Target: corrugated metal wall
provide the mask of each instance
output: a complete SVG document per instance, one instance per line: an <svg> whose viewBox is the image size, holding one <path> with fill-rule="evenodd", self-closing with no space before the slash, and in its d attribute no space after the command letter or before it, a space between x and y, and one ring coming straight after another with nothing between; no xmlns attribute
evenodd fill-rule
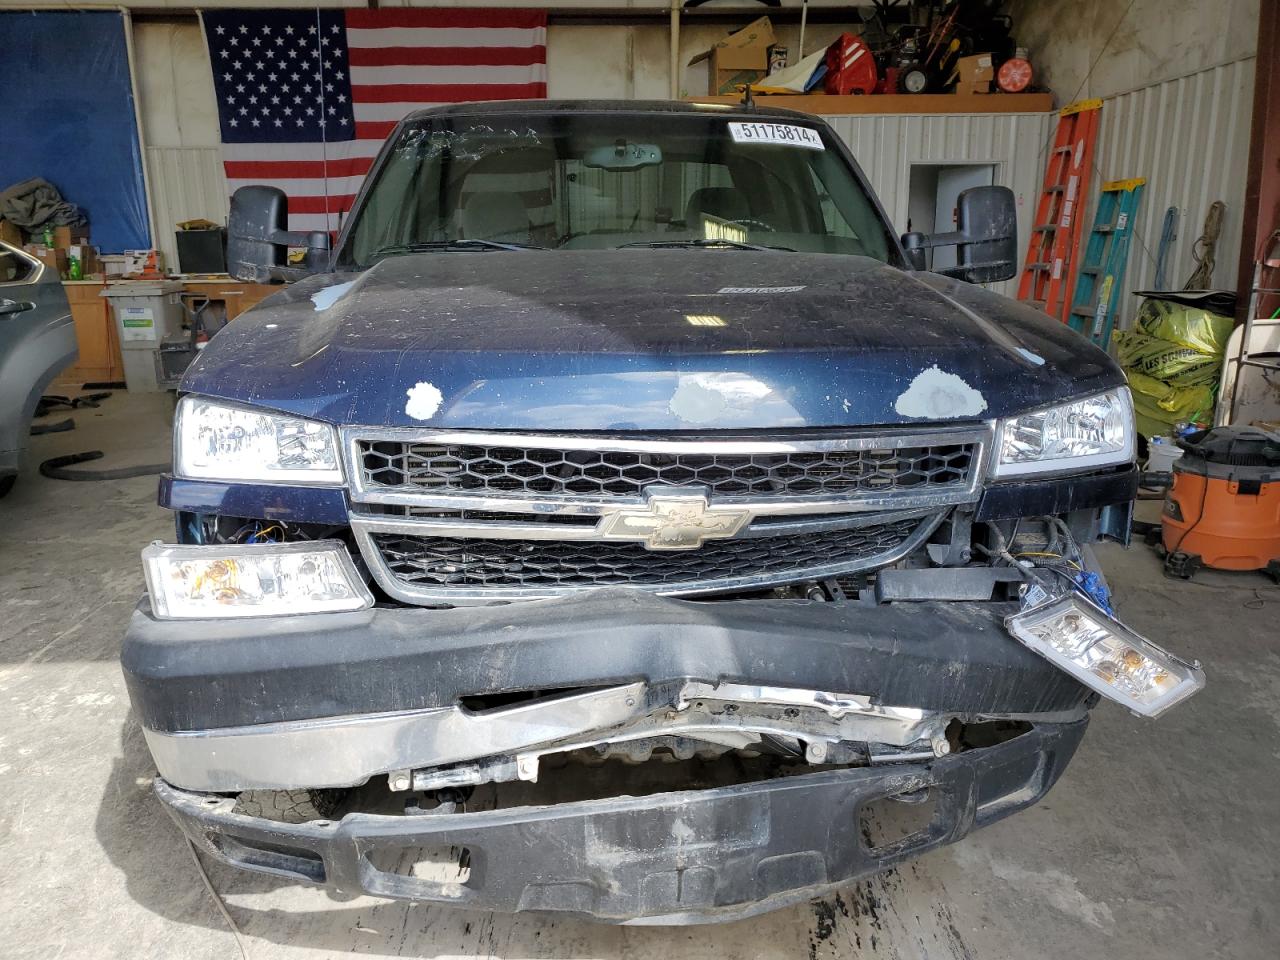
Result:
<svg viewBox="0 0 1280 960"><path fill-rule="evenodd" d="M166 265L176 272L178 264L173 225L181 221L204 218L220 224L225 223L229 204L220 147L148 147L146 153L156 223L160 225L157 246L163 252Z"/></svg>
<svg viewBox="0 0 1280 960"><path fill-rule="evenodd" d="M871 115L827 117L838 133L850 145L899 233L907 224L911 168L913 164L966 163L995 165L995 183L1012 188L1018 204L1019 256L1024 253L1044 169L1044 150L1054 130L1055 113L1025 114L939 115ZM993 290L1010 295L1016 291L1016 282L991 285Z"/></svg>
<svg viewBox="0 0 1280 960"><path fill-rule="evenodd" d="M1179 290L1195 268L1191 248L1201 233L1208 208L1217 199L1227 206L1216 254L1215 286L1233 288L1240 249L1241 217L1247 171L1251 122L1254 57L1250 57L1104 99L1087 228L1091 226L1100 181L1144 176L1147 181L1136 222L1124 287L1127 292L1154 287L1157 254L1166 208L1175 205L1179 210L1178 232L1167 261L1167 285ZM1131 325L1139 299L1125 295L1120 315L1122 328Z"/></svg>

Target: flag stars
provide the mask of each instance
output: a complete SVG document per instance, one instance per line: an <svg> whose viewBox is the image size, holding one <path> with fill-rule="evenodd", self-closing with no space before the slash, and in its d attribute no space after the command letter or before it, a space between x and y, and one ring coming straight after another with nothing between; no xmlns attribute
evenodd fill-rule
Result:
<svg viewBox="0 0 1280 960"><path fill-rule="evenodd" d="M249 29L247 25L242 25L239 27L239 31L242 35L248 33Z"/></svg>
<svg viewBox="0 0 1280 960"><path fill-rule="evenodd" d="M335 34L341 34L341 28L339 24L335 24L331 26L331 31Z"/></svg>
<svg viewBox="0 0 1280 960"><path fill-rule="evenodd" d="M251 119L251 124L254 128L260 126L260 121L256 118Z"/></svg>
<svg viewBox="0 0 1280 960"><path fill-rule="evenodd" d="M221 36L225 34L225 29L222 25L218 25L215 29L216 35Z"/></svg>
<svg viewBox="0 0 1280 960"><path fill-rule="evenodd" d="M291 35L294 33L294 29L292 25L287 25L285 28L285 32L287 35Z"/></svg>
<svg viewBox="0 0 1280 960"><path fill-rule="evenodd" d="M232 118L228 120L228 125L232 128L238 127L238 119Z"/></svg>

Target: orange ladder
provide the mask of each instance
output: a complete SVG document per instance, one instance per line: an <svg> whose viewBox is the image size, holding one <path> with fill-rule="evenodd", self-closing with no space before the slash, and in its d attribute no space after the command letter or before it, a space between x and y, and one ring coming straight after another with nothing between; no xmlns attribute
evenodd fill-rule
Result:
<svg viewBox="0 0 1280 960"><path fill-rule="evenodd" d="M1036 307L1065 323L1069 321L1083 221L1082 213L1085 205L1102 100L1089 98L1060 109L1057 130L1046 168L1045 178L1019 284L1018 299Z"/></svg>

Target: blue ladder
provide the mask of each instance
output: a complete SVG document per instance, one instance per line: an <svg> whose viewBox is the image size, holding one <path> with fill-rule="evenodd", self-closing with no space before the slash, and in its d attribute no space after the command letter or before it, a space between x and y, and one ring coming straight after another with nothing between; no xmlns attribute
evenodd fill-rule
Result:
<svg viewBox="0 0 1280 960"><path fill-rule="evenodd" d="M1146 178L1133 178L1104 183L1100 194L1095 220L1080 268L1068 321L1071 328L1085 335L1095 344L1105 349L1110 339L1120 301L1133 228Z"/></svg>

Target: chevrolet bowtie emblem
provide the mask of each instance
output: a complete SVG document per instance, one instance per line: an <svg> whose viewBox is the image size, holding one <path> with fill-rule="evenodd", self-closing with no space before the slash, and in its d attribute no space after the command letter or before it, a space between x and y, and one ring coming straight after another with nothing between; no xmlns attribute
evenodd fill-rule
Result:
<svg viewBox="0 0 1280 960"><path fill-rule="evenodd" d="M665 492L649 492L646 505L611 508L605 515L599 528L600 539L642 541L648 550L686 550L699 548L707 540L733 537L751 520L751 510L744 508L710 506L704 493L679 493L676 488L663 488Z"/></svg>

